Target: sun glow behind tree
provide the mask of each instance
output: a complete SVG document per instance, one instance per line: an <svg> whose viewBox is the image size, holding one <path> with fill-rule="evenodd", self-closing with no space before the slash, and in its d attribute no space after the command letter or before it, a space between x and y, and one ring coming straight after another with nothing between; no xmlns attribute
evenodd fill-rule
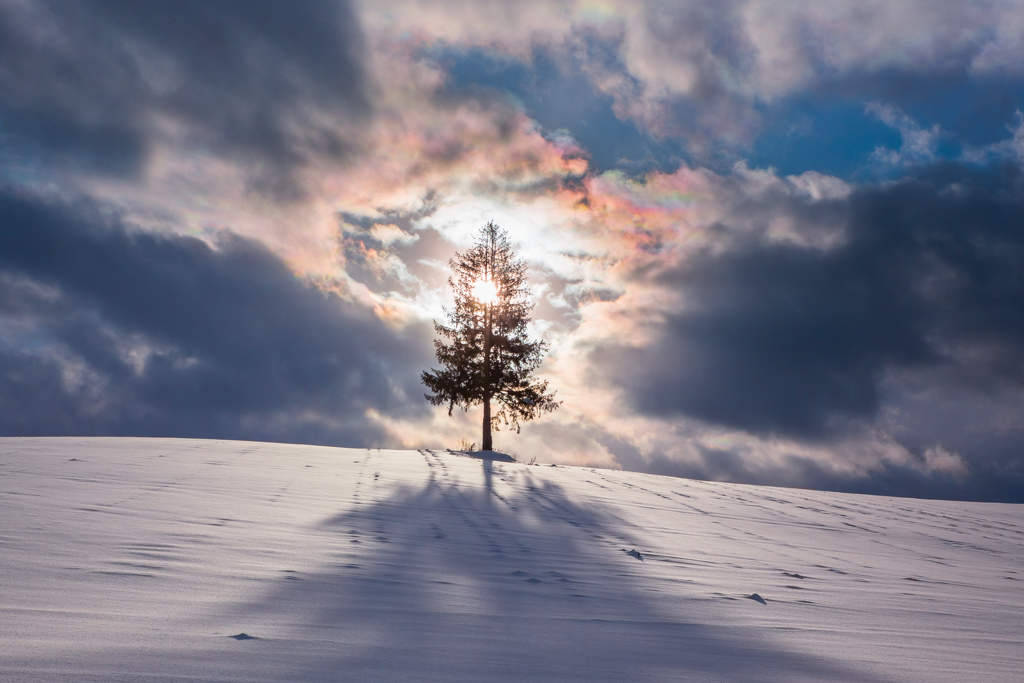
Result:
<svg viewBox="0 0 1024 683"><path fill-rule="evenodd" d="M494 304L499 301L499 293L495 284L489 279L480 279L474 285L472 290L474 298L480 303L486 306Z"/></svg>

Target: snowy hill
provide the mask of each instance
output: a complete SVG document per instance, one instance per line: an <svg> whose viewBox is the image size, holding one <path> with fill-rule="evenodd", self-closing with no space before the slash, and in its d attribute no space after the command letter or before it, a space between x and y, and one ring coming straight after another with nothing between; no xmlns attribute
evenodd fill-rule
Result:
<svg viewBox="0 0 1024 683"><path fill-rule="evenodd" d="M372 451L258 443L157 439L0 438L0 679L7 681L512 681L1019 681L1024 670L1024 506L886 498L702 482L632 473L485 461L444 452Z"/></svg>

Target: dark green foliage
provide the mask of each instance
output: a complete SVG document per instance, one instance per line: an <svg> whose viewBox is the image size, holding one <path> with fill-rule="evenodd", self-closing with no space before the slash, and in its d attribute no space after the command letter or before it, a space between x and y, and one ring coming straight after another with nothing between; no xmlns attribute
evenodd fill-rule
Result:
<svg viewBox="0 0 1024 683"><path fill-rule="evenodd" d="M530 377L541 363L546 346L543 341L531 342L527 336L527 325L532 307L525 282L526 263L515 258L505 232L490 221L480 232L477 243L464 254L458 254L448 263L454 274L448 281L455 294L455 308L445 311L450 325L434 324L439 337L435 342L437 360L443 368L422 373L422 381L432 393L424 395L434 405L448 405L450 415L456 405L467 411L472 405L483 404L484 410L482 450L492 450L491 430L503 423L519 431L520 423L556 409L559 405L547 391L547 381L535 381ZM475 299L474 286L482 280L490 280L497 288L497 299L492 303L484 303ZM498 412L491 414L491 400L497 402Z"/></svg>

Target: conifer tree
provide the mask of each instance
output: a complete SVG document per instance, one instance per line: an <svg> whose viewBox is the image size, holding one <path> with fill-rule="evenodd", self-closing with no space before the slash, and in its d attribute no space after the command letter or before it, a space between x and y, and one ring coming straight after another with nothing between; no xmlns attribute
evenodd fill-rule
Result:
<svg viewBox="0 0 1024 683"><path fill-rule="evenodd" d="M475 405L483 404L482 451L492 451L492 428L497 431L500 422L519 431L520 423L556 409L560 405L547 390L548 382L534 380L531 376L540 364L547 345L541 341L531 342L527 336L527 325L533 305L528 301L524 261L516 259L506 233L492 222L480 229L475 246L463 254L458 253L448 262L453 274L448 281L455 294L455 308L445 310L449 326L433 321L440 338L435 340L436 358L443 368L422 373L422 381L432 393L424 396L434 405L448 405L450 416L456 405L466 410ZM498 409L492 414L492 400Z"/></svg>

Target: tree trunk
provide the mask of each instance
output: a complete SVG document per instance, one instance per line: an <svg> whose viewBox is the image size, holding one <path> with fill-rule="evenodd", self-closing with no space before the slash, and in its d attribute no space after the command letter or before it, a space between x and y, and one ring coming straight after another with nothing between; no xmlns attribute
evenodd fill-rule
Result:
<svg viewBox="0 0 1024 683"><path fill-rule="evenodd" d="M491 389L490 385L491 379L491 308L490 304L485 304L484 309L484 393L484 406L482 442L481 451L492 451L491 424L491 412L490 407Z"/></svg>
<svg viewBox="0 0 1024 683"><path fill-rule="evenodd" d="M484 401L483 421L482 428L483 430L481 451L492 451L491 422L490 400L488 396Z"/></svg>

